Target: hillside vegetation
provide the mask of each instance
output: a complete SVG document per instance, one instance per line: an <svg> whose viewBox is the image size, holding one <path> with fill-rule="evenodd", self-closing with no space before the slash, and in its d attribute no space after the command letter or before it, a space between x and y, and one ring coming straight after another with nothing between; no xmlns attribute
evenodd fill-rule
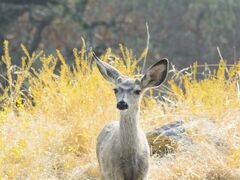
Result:
<svg viewBox="0 0 240 180"><path fill-rule="evenodd" d="M240 58L240 25L239 21L240 17L240 0L203 0L199 1L191 0L183 0L179 1L173 0L136 0L132 1L126 0L107 0L103 1L87 0L1 0L0 7L0 42L8 38L11 42L10 50L14 52L10 55L13 57L13 64L20 64L18 60L22 53L19 44L24 43L28 48L30 52L43 49L49 53L54 53L55 48L61 49L65 56L67 62L71 62L72 53L72 49L82 44L81 37L85 38L87 47L93 47L96 53L103 54L106 48L111 47L115 53L118 49L119 42L127 45L129 48L134 49L135 54L140 54L142 47L145 47L147 36L145 22L149 23L150 43L151 50L148 54L148 65L154 62L151 57L168 57L177 67L182 68L189 66L196 60L202 63L217 64L218 58L216 51L216 46L220 47L222 54L229 62L233 63ZM0 53L2 55L1 48Z"/></svg>
<svg viewBox="0 0 240 180"><path fill-rule="evenodd" d="M4 55L1 60L7 67L7 76L0 75L7 81L8 86L1 84L0 139L0 179L99 179L99 174L95 151L96 137L105 124L117 118L116 104L111 85L102 78L93 60L91 51L72 49L75 61L74 66L69 66L60 51L56 51L56 56L48 55L43 52L29 54L28 49L21 45L24 54L21 59L21 67L12 66L11 56L8 49L8 42L4 40ZM227 65L222 58L215 70L210 70L208 65L201 66L196 63L192 66L179 71L172 67L169 76L169 80L159 90L163 97L154 99L152 90L144 97L141 107L141 124L146 132L156 127L178 120L184 121L188 136L192 138L193 144L183 151L161 157L155 156L151 157L150 174L150 179L220 179L240 179L240 86L239 82L240 74L240 62L234 65ZM139 56L135 56L132 51L120 46L120 55L113 54L109 48L101 58L113 65L123 73L132 77L138 76L141 69L138 65L145 58L146 50ZM42 65L40 69L33 69L34 61L39 61ZM201 76L200 81L197 77Z"/></svg>

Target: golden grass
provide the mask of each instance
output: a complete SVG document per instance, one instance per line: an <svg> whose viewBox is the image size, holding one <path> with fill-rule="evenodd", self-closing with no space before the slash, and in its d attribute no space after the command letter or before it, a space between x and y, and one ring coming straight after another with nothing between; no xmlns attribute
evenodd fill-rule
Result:
<svg viewBox="0 0 240 180"><path fill-rule="evenodd" d="M75 65L72 67L68 66L61 52L57 50L57 57L50 55L45 55L44 52L30 54L25 47L21 46L25 55L21 58L22 66L13 70L8 48L8 42L4 41L4 55L1 60L6 64L8 87L1 86L3 93L1 94L2 108L0 115L0 178L13 179L99 179L99 174L95 151L96 137L105 124L117 118L117 112L111 86L101 76L93 62L92 51L86 52L83 47L80 52L74 48ZM174 75L168 82L170 89L164 88L166 101L157 102L150 97L145 97L142 104L141 119L141 125L147 131L172 121L183 119L189 135L195 143L186 150L160 158L155 156L151 158L150 179L220 179L240 179L240 101L238 97L239 90L237 86L240 70L240 63L228 68L222 59L216 72L206 73L204 79L200 81L195 79L198 72L197 63L185 71L180 72L173 70ZM138 59L134 58L132 51L120 46L121 56L114 55L109 48L102 58L106 62L109 56L113 59L109 62L126 75L133 76L133 72L141 72L137 64L144 58L146 51ZM36 60L42 62L42 68L38 70L34 69L33 65ZM56 65L60 63L60 70L56 71ZM181 87L175 81L182 82ZM28 91L28 96L23 92Z"/></svg>

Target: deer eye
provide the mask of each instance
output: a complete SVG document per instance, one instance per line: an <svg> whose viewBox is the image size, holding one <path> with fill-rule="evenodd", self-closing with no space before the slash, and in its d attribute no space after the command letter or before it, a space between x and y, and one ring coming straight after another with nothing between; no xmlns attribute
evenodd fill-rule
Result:
<svg viewBox="0 0 240 180"><path fill-rule="evenodd" d="M136 90L135 89L134 94L139 95L141 92L141 90Z"/></svg>
<svg viewBox="0 0 240 180"><path fill-rule="evenodd" d="M118 93L118 89L114 88L113 90L116 95Z"/></svg>

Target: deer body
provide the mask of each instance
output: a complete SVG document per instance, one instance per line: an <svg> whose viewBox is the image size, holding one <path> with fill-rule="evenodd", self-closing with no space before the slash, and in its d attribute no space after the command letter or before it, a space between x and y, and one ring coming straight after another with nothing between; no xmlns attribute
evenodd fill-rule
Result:
<svg viewBox="0 0 240 180"><path fill-rule="evenodd" d="M140 79L132 79L125 76L108 64L102 61L94 54L98 67L103 77L115 85L114 91L118 102L117 107L120 111L120 120L111 123L105 126L97 138L97 144L96 151L101 173L102 179L107 180L148 180L149 158L150 157L149 146L145 134L139 125L139 116L141 96L146 88L159 86L163 82L166 76L168 67L168 61L165 59L158 62L149 68L146 74Z"/></svg>
<svg viewBox="0 0 240 180"><path fill-rule="evenodd" d="M122 180L134 180L147 179L148 166L149 152L149 148L146 137L144 133L138 124L138 111L133 112L130 111L126 112L122 112L120 115L120 122L116 121L106 126L105 127L100 134L97 141L97 154L103 179Z"/></svg>

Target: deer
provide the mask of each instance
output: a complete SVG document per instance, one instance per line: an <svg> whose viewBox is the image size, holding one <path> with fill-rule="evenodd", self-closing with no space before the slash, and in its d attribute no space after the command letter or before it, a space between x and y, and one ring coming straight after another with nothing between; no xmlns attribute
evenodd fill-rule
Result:
<svg viewBox="0 0 240 180"><path fill-rule="evenodd" d="M116 106L119 111L120 120L111 122L104 127L97 138L96 149L96 153L101 175L101 179L106 180L147 180L149 168L150 150L146 136L144 132L139 125L140 102L145 91L149 88L155 88L160 86L166 79L168 71L168 59L164 58L158 61L147 69L146 73L140 78L131 78L124 75L108 63L103 61L94 53L93 53L98 69L103 77L114 86L113 90L115 94L117 102Z"/></svg>

